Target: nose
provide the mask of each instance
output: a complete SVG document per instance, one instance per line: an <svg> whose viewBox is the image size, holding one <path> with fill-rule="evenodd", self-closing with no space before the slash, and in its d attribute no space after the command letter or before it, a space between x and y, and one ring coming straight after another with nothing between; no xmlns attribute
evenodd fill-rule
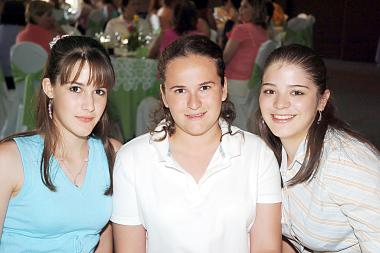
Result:
<svg viewBox="0 0 380 253"><path fill-rule="evenodd" d="M86 110L90 112L93 112L95 110L94 99L93 95L92 93L88 93L84 95L81 108L84 110Z"/></svg>
<svg viewBox="0 0 380 253"><path fill-rule="evenodd" d="M274 107L278 109L288 108L286 107L288 107L290 103L289 99L286 95L282 95L280 94L276 96L274 103Z"/></svg>
<svg viewBox="0 0 380 253"><path fill-rule="evenodd" d="M188 108L193 109L191 110L196 110L200 108L202 103L201 102L201 101L198 94L196 93L189 93L188 101L188 105L187 103Z"/></svg>

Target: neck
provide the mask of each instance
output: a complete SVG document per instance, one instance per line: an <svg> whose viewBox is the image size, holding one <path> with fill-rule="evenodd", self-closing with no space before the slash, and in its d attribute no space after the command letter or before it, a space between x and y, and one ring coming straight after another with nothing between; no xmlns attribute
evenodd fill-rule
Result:
<svg viewBox="0 0 380 253"><path fill-rule="evenodd" d="M287 140L281 139L282 144L286 152L287 156L287 166L288 166L292 163L294 159L299 146L301 143L303 139L297 140Z"/></svg>
<svg viewBox="0 0 380 253"><path fill-rule="evenodd" d="M174 135L170 137L170 143L177 148L181 149L181 147L187 150L190 152L194 151L195 152L199 152L199 149L203 147L205 148L214 146L215 145L219 145L221 137L221 130L218 124L215 128L216 129L211 129L206 133L198 136L190 135L182 131L178 131L178 128Z"/></svg>
<svg viewBox="0 0 380 253"><path fill-rule="evenodd" d="M80 138L72 136L70 137L67 136L63 137L61 136L60 140L56 148L56 155L62 159L74 159L78 158L82 159L88 156L88 148L87 144L88 138Z"/></svg>

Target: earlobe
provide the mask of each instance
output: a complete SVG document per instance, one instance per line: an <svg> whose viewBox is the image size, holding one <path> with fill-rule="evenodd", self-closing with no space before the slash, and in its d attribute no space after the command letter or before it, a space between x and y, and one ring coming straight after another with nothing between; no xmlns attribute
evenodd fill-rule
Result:
<svg viewBox="0 0 380 253"><path fill-rule="evenodd" d="M167 103L165 94L164 89L164 87L161 83L160 85L160 91L162 99L163 102L166 108L168 108L168 103Z"/></svg>
<svg viewBox="0 0 380 253"><path fill-rule="evenodd" d="M42 82L42 86L43 90L47 97L52 98L54 98L53 87L51 83L49 78L43 78Z"/></svg>
<svg viewBox="0 0 380 253"><path fill-rule="evenodd" d="M318 109L319 111L323 111L330 97L330 90L328 89L326 89L322 95L319 100Z"/></svg>

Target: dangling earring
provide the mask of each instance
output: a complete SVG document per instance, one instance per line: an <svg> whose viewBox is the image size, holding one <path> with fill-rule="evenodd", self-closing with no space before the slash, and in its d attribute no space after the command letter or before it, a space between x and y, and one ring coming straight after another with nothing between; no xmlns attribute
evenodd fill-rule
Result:
<svg viewBox="0 0 380 253"><path fill-rule="evenodd" d="M317 125L318 123L319 125L322 119L322 111L318 110L319 116L317 121Z"/></svg>
<svg viewBox="0 0 380 253"><path fill-rule="evenodd" d="M52 110L53 99L49 98L48 106L48 110L49 118L52 119L53 119L53 115Z"/></svg>

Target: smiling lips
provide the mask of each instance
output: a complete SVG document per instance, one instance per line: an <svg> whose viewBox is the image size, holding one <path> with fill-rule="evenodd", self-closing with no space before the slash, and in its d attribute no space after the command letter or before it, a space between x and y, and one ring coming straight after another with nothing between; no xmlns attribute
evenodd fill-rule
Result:
<svg viewBox="0 0 380 253"><path fill-rule="evenodd" d="M192 119L196 120L201 118L207 113L205 112L201 112L203 113L191 114L186 114L185 116L189 119L194 120Z"/></svg>
<svg viewBox="0 0 380 253"><path fill-rule="evenodd" d="M297 115L291 114L271 114L272 118L275 122L283 123L287 122L296 116Z"/></svg>

